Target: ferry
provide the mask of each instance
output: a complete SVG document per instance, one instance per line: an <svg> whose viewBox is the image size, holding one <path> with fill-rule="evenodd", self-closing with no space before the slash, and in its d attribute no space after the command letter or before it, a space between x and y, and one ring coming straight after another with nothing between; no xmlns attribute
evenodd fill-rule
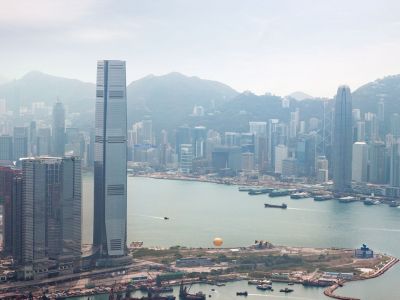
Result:
<svg viewBox="0 0 400 300"><path fill-rule="evenodd" d="M272 281L271 280L267 280L267 279L262 280L252 279L254 280L249 280L248 283L250 285L271 285L272 283Z"/></svg>
<svg viewBox="0 0 400 300"><path fill-rule="evenodd" d="M333 199L333 196L329 194L324 194L326 195L318 195L314 197L314 201L324 201Z"/></svg>
<svg viewBox="0 0 400 300"><path fill-rule="evenodd" d="M270 197L273 197L286 196L290 194L290 191L286 189L278 189L271 191L269 194Z"/></svg>
<svg viewBox="0 0 400 300"><path fill-rule="evenodd" d="M259 286L258 284L256 288L259 290L263 290L264 291L268 290L272 290L272 286L267 284L260 284Z"/></svg>
<svg viewBox="0 0 400 300"><path fill-rule="evenodd" d="M350 196L344 196L346 197L342 197L338 199L340 203L349 203L354 202L358 200L356 197Z"/></svg>
<svg viewBox="0 0 400 300"><path fill-rule="evenodd" d="M368 198L363 201L364 205L377 205L381 203L379 200L371 199L372 198Z"/></svg>
<svg viewBox="0 0 400 300"><path fill-rule="evenodd" d="M308 198L311 196L308 193L304 192L297 192L299 193L294 193L290 195L290 198L293 199L301 199Z"/></svg>
<svg viewBox="0 0 400 300"><path fill-rule="evenodd" d="M278 205L266 203L264 204L265 208L278 208L285 209L287 208L287 204L283 203L280 205Z"/></svg>

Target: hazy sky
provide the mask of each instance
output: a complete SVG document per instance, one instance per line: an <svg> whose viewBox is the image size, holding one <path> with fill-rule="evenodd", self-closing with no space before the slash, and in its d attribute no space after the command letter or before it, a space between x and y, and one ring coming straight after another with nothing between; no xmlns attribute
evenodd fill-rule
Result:
<svg viewBox="0 0 400 300"><path fill-rule="evenodd" d="M218 0L125 0L0 0L0 75L16 79L32 69L54 74L94 82L97 59L127 59L127 74L129 82L151 73L158 75L174 71L224 82L241 91L250 90L262 95L266 92L283 95L300 90L315 96L333 96L338 85L346 83L353 89L367 82L387 75L400 73L400 1L367 0L361 1L332 1Z"/></svg>

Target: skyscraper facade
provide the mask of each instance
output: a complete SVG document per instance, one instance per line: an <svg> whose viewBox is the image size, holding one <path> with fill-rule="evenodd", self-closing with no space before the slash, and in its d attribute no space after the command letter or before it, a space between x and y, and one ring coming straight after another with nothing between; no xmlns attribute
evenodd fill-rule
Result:
<svg viewBox="0 0 400 300"><path fill-rule="evenodd" d="M64 256L69 256L79 258L81 251L81 160L74 157L63 158L53 157L41 157L39 158L27 158L22 160L22 201L21 205L22 265L34 264L38 261L49 258L58 259Z"/></svg>
<svg viewBox="0 0 400 300"><path fill-rule="evenodd" d="M13 139L11 136L5 135L1 135L0 138L0 160L11 161L13 160Z"/></svg>
<svg viewBox="0 0 400 300"><path fill-rule="evenodd" d="M333 160L333 173L334 191L343 192L351 189L352 171L352 102L350 90L349 86L339 86L335 100L334 127Z"/></svg>
<svg viewBox="0 0 400 300"><path fill-rule="evenodd" d="M65 150L65 142L66 144L65 137L65 111L62 103L61 102L57 102L53 107L53 113L52 118L53 116L52 135L52 155L60 157L64 156Z"/></svg>
<svg viewBox="0 0 400 300"><path fill-rule="evenodd" d="M16 161L23 157L27 157L28 153L28 128L26 127L14 127L13 138L13 148L14 160Z"/></svg>
<svg viewBox="0 0 400 300"><path fill-rule="evenodd" d="M94 214L93 245L100 257L121 256L126 254L127 196L126 184L127 178L127 152L127 120L126 85L126 67L124 61L110 60L98 61L97 68L96 101L95 132L94 183Z"/></svg>
<svg viewBox="0 0 400 300"><path fill-rule="evenodd" d="M364 142L357 142L353 144L353 148L352 171L352 180L356 182L362 183L367 181L368 179L368 145Z"/></svg>
<svg viewBox="0 0 400 300"><path fill-rule="evenodd" d="M13 209L13 182L16 177L20 175L20 170L10 167L0 166L0 200L3 205L3 249L4 253L10 255L13 251L13 244L15 236L13 232L13 228L15 224L13 216L13 211L15 211L15 206Z"/></svg>

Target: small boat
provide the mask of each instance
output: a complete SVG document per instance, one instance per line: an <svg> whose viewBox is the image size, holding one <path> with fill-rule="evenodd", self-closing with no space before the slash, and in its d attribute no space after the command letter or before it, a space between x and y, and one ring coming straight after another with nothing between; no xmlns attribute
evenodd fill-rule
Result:
<svg viewBox="0 0 400 300"><path fill-rule="evenodd" d="M254 280L249 280L248 283L250 285L258 285L259 284L259 280L258 280L252 279Z"/></svg>
<svg viewBox="0 0 400 300"><path fill-rule="evenodd" d="M248 292L246 291L242 292L236 292L236 295L239 296L248 296Z"/></svg>
<svg viewBox="0 0 400 300"><path fill-rule="evenodd" d="M288 284L289 286L293 286L295 284L293 282L289 282Z"/></svg>
<svg viewBox="0 0 400 300"><path fill-rule="evenodd" d="M374 200L370 198L368 198L363 201L364 205L374 205Z"/></svg>
<svg viewBox="0 0 400 300"><path fill-rule="evenodd" d="M220 287L225 286L227 285L224 283L219 282L215 284L217 285L216 286Z"/></svg>
<svg viewBox="0 0 400 300"><path fill-rule="evenodd" d="M293 199L301 199L308 198L311 196L308 193L304 192L300 192L298 193L294 193L290 195L290 198Z"/></svg>
<svg viewBox="0 0 400 300"><path fill-rule="evenodd" d="M280 290L280 292L287 293L293 292L295 290L286 287L286 288Z"/></svg>
<svg viewBox="0 0 400 300"><path fill-rule="evenodd" d="M267 284L260 284L259 286L258 284L256 288L259 290L263 290L264 291L273 289L272 288L272 286Z"/></svg>
<svg viewBox="0 0 400 300"><path fill-rule="evenodd" d="M397 207L400 205L395 201L391 201L389 204L390 207Z"/></svg>
<svg viewBox="0 0 400 300"><path fill-rule="evenodd" d="M164 220L169 220L169 217L164 217Z"/></svg>
<svg viewBox="0 0 400 300"><path fill-rule="evenodd" d="M283 203L280 205L278 205L266 203L264 204L265 208L278 208L285 209L287 208L287 204Z"/></svg>

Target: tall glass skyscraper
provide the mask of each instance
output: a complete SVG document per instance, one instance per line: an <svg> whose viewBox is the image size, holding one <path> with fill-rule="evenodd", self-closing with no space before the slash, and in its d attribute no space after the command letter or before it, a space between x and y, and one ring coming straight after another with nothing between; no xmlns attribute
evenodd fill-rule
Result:
<svg viewBox="0 0 400 300"><path fill-rule="evenodd" d="M53 114L52 139L53 137L52 153L54 156L63 157L65 152L65 111L62 103L61 102L57 102L53 107Z"/></svg>
<svg viewBox="0 0 400 300"><path fill-rule="evenodd" d="M351 189L352 171L352 101L350 89L348 86L340 86L338 89L335 101L334 129L333 160L333 173L334 191L343 192Z"/></svg>
<svg viewBox="0 0 400 300"><path fill-rule="evenodd" d="M96 101L95 130L94 184L94 214L93 245L100 257L121 256L126 254L127 198L126 182L127 178L126 156L127 150L127 119L126 84L126 67L124 61L110 60L98 61L97 68Z"/></svg>

